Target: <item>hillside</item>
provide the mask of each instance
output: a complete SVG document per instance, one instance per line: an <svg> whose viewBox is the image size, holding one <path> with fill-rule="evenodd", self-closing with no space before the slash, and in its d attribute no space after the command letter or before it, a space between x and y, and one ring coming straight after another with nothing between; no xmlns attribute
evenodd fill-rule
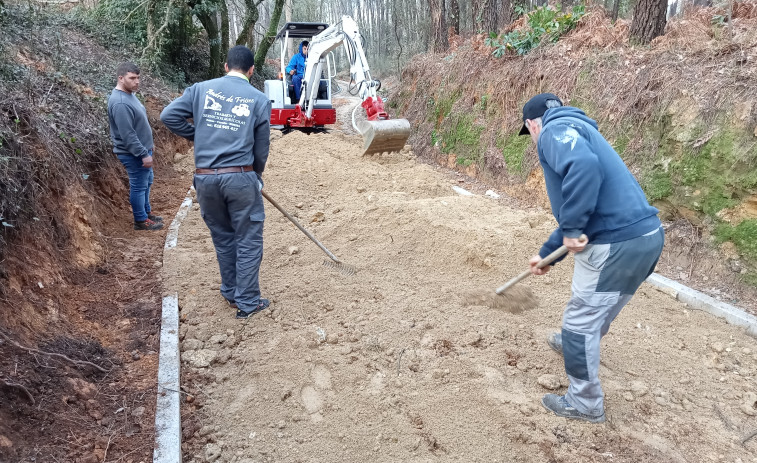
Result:
<svg viewBox="0 0 757 463"><path fill-rule="evenodd" d="M669 22L667 33L646 47L628 45L628 24L621 20L614 26L601 9L592 10L578 22L578 26L554 44L544 44L522 57L510 52L496 59L483 37L452 41L458 45L446 55L421 55L403 70L401 88L390 101L398 113L414 121L412 144L422 158L445 165L507 191L526 205L548 207L537 157L529 137L517 137L523 103L535 93L554 92L568 104L585 110L627 163L666 222L668 237L666 258L659 269L670 277L755 311L757 271L757 97L757 4L738 2L734 4L732 32L723 21L724 11L709 7ZM522 19L513 28L527 27Z"/></svg>
<svg viewBox="0 0 757 463"><path fill-rule="evenodd" d="M148 461L152 456L158 339L160 324L160 270L164 233L146 235L133 231L126 175L111 151L105 108L106 96L115 85L115 65L128 58L127 50L109 50L73 26L69 17L57 9L31 4L6 4L0 23L4 39L0 45L0 214L3 225L0 229L0 462L40 461L59 462ZM170 96L166 87L146 74L141 91L153 124L158 148L153 207L170 218L191 180L171 167L173 153L187 149L187 145L167 136L156 117Z"/></svg>

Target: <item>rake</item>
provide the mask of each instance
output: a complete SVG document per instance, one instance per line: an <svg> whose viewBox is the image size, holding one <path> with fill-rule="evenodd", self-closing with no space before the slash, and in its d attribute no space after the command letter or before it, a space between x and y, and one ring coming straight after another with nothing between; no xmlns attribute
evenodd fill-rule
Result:
<svg viewBox="0 0 757 463"><path fill-rule="evenodd" d="M344 263L331 252L316 238L308 231L291 215L285 210L263 190L261 192L263 196L313 242L328 256L330 260L326 260L322 263L328 267L336 270L345 275L352 275L356 273L356 268Z"/></svg>

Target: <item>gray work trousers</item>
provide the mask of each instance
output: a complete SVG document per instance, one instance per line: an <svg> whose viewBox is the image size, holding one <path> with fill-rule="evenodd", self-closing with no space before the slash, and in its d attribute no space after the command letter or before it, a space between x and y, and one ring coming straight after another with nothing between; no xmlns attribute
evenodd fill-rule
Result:
<svg viewBox="0 0 757 463"><path fill-rule="evenodd" d="M598 376L600 360L600 340L609 330L610 325L641 284L654 270L664 245L664 230L660 227L645 235L619 243L587 245L584 251L575 254L575 265L572 283L572 296L564 310L562 328L562 338L565 369L571 382L565 399L580 413L600 417L604 412L604 396Z"/></svg>
<svg viewBox="0 0 757 463"><path fill-rule="evenodd" d="M249 312L257 308L260 299L259 270L263 252L263 228L265 215L261 191L263 187L254 171L233 173L200 175L195 175L194 183L201 210L201 215L210 231L215 248L221 276L221 294L228 300L235 301L240 310Z"/></svg>

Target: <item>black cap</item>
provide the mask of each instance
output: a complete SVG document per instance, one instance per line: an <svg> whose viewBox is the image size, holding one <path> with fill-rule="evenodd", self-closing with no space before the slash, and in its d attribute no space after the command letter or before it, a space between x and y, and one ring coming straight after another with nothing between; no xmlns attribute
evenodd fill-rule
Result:
<svg viewBox="0 0 757 463"><path fill-rule="evenodd" d="M533 120L543 116L549 107L547 106L547 102L554 99L558 104L558 106L563 106L562 101L555 95L551 93L542 93L531 98L523 107L523 120L524 124L519 133L519 135L528 135L529 131L525 124L526 119ZM550 105L551 108L556 106Z"/></svg>

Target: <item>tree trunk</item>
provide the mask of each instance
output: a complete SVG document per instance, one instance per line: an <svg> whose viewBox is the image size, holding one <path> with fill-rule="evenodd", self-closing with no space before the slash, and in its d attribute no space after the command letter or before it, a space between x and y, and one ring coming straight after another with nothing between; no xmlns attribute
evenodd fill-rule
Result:
<svg viewBox="0 0 757 463"><path fill-rule="evenodd" d="M448 42L445 14L445 5L444 0L428 0L430 9L431 23L431 48L434 53L441 53L446 51L449 45Z"/></svg>
<svg viewBox="0 0 757 463"><path fill-rule="evenodd" d="M500 12L498 15L498 30L502 30L509 26L515 18L514 9L515 3L511 0L501 0L500 8Z"/></svg>
<svg viewBox="0 0 757 463"><path fill-rule="evenodd" d="M221 54L222 46L222 40L215 19L217 12L217 5L211 2L193 2L189 5L193 8L193 12L200 22L207 34L209 43L210 59L208 70L208 78L220 77L223 73L222 67L224 58Z"/></svg>
<svg viewBox="0 0 757 463"><path fill-rule="evenodd" d="M449 26L452 30L455 35L460 35L460 9L459 0L449 0L450 4L449 13Z"/></svg>
<svg viewBox="0 0 757 463"><path fill-rule="evenodd" d="M221 48L220 53L223 60L225 60L228 53L230 44L229 33L229 19L228 8L225 0L221 0L219 3L220 13L220 22Z"/></svg>
<svg viewBox="0 0 757 463"><path fill-rule="evenodd" d="M264 62L266 56L274 40L278 30L278 26L284 7L285 0L276 0L275 3L268 30L257 49L255 56L255 72L261 74L263 70Z"/></svg>
<svg viewBox="0 0 757 463"><path fill-rule="evenodd" d="M617 21L619 12L619 8L621 0L615 0L614 2L612 11L611 16L613 22Z"/></svg>
<svg viewBox="0 0 757 463"><path fill-rule="evenodd" d="M162 47L161 38L164 32L169 26L173 9L173 0L169 0L164 13L164 22L158 27L155 9L157 0L149 0L147 7L148 16L147 39L147 44L142 52L141 58L150 62L154 61L161 55Z"/></svg>
<svg viewBox="0 0 757 463"><path fill-rule="evenodd" d="M630 36L641 44L648 44L655 38L663 34L665 29L666 21L667 0L639 0L634 10L634 14L630 30Z"/></svg>
<svg viewBox="0 0 757 463"><path fill-rule="evenodd" d="M292 22L293 4L293 0L285 0L285 22ZM287 52L286 56L291 57L295 52L295 48L294 41L290 41ZM287 64L289 63L284 63Z"/></svg>
<svg viewBox="0 0 757 463"><path fill-rule="evenodd" d="M155 32L158 28L158 19L156 16L156 12L158 0L147 0L146 6L147 32L146 30L148 44L155 41Z"/></svg>
<svg viewBox="0 0 757 463"><path fill-rule="evenodd" d="M253 48L254 42L253 36L254 28L259 18L258 6L260 3L253 0L245 0L245 5L246 9L242 29L236 41L236 45L244 45L251 49Z"/></svg>
<svg viewBox="0 0 757 463"><path fill-rule="evenodd" d="M474 18L474 31L477 33L482 32L487 35L491 32L497 32L497 15L496 0L476 0L472 3Z"/></svg>

